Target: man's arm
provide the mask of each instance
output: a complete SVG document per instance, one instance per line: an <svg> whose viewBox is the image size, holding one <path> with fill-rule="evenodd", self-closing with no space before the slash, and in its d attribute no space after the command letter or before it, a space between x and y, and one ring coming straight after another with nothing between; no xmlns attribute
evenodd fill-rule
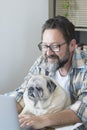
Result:
<svg viewBox="0 0 87 130"><path fill-rule="evenodd" d="M22 107L19 103L16 103L18 112L19 115L20 113L21 112L23 108Z"/></svg>
<svg viewBox="0 0 87 130"><path fill-rule="evenodd" d="M78 123L81 123L81 121L79 117L77 116L75 112L70 109L65 109L67 110L64 110L60 112L49 115L47 115L47 118L48 122L47 126L65 126L68 125L66 126L71 125Z"/></svg>
<svg viewBox="0 0 87 130"><path fill-rule="evenodd" d="M31 126L35 128L36 129L40 129L46 127L58 127L63 126L72 125L76 123L80 123L81 121L73 111L69 109L65 110L64 110L60 112L48 114L47 115L35 116L31 115L33 116L25 115L20 115L19 118L19 120L22 128L25 124L26 125Z"/></svg>

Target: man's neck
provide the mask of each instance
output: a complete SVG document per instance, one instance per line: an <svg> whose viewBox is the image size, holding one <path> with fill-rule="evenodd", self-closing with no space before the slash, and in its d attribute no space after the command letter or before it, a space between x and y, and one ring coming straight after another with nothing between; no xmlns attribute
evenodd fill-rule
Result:
<svg viewBox="0 0 87 130"><path fill-rule="evenodd" d="M63 67L59 68L59 72L61 76L66 76L71 68L72 64L72 61L70 59Z"/></svg>

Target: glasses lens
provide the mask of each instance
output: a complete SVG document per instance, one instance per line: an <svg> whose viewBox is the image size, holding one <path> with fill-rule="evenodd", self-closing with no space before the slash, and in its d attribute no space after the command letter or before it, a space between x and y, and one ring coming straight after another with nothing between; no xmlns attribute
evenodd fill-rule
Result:
<svg viewBox="0 0 87 130"><path fill-rule="evenodd" d="M59 46L57 45L53 45L49 47L54 51L59 51Z"/></svg>
<svg viewBox="0 0 87 130"><path fill-rule="evenodd" d="M42 49L43 51L47 51L48 47L47 45L42 45Z"/></svg>
<svg viewBox="0 0 87 130"><path fill-rule="evenodd" d="M39 50L44 51L46 51L48 47L47 45L42 45L44 44L40 43L38 45Z"/></svg>

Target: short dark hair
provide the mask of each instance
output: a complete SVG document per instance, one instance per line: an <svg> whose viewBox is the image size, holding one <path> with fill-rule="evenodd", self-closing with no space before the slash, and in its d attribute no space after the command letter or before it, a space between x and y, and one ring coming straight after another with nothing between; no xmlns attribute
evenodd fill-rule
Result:
<svg viewBox="0 0 87 130"><path fill-rule="evenodd" d="M59 16L57 16L53 18L48 19L44 24L42 28L42 37L44 32L46 29L56 29L60 30L63 35L65 40L67 43L68 45L72 39L76 39L75 36L75 27L72 23L72 22L69 21L66 17L58 15Z"/></svg>

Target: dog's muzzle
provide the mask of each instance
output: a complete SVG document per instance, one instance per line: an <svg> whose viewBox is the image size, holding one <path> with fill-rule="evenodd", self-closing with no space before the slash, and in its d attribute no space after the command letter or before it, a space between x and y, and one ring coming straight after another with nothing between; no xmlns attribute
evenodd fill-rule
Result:
<svg viewBox="0 0 87 130"><path fill-rule="evenodd" d="M28 97L32 99L34 99L37 100L35 99L41 100L41 99L43 96L43 89L41 87L35 86L37 87L29 87L28 90Z"/></svg>

